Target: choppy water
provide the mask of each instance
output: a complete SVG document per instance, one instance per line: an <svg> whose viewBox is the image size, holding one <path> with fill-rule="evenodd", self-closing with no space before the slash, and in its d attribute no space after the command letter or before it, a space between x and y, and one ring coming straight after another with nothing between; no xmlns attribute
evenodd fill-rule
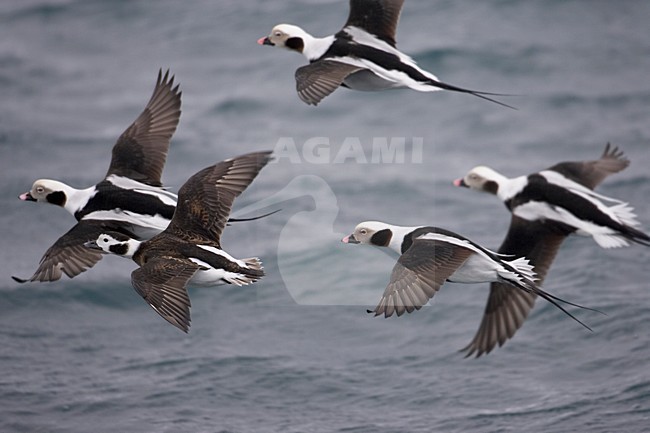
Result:
<svg viewBox="0 0 650 433"><path fill-rule="evenodd" d="M608 179L598 190L632 203L645 226L650 228L650 47L647 26L650 4L642 1L406 1L398 36L399 47L441 78L456 85L520 95L503 99L519 108L515 112L467 95L400 91L371 94L339 90L316 108L305 106L294 93L293 71L305 61L299 56L255 44L277 22L297 23L319 36L336 31L346 19L347 2L318 0L193 1L5 0L0 6L0 201L0 432L257 432L646 431L650 423L650 310L648 249L601 250L591 239L567 240L544 285L551 292L608 313L576 312L595 331L591 334L550 306L540 303L513 340L487 357L466 360L456 351L469 342L479 323L488 286L446 285L428 309L394 320L373 319L364 312L377 301L388 279L392 258L375 249L341 245L338 240L362 220L379 219L404 225L434 224L454 230L494 249L501 243L510 218L495 198L453 188L450 182L480 162L511 175L529 173L563 160L597 158L608 140L622 147L633 162L627 170ZM16 285L9 275L29 276L46 248L74 222L63 210L17 200L36 178L55 178L80 187L93 184L105 173L113 141L145 106L159 68L171 68L183 90L183 112L163 178L175 190L194 172L212 162L249 151L275 148L284 154L264 171L235 206L254 210L270 202L284 210L271 218L226 230L224 244L236 257L261 256L269 275L252 287L191 290L193 328L185 336L153 313L130 287L131 263L112 256L78 278L50 284ZM405 162L372 163L373 140L405 139ZM304 152L308 140L320 140L314 152Z"/></svg>

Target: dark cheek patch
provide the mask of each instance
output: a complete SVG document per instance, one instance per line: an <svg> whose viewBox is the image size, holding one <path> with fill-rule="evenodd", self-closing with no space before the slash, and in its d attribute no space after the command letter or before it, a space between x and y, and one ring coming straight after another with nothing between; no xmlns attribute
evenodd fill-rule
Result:
<svg viewBox="0 0 650 433"><path fill-rule="evenodd" d="M390 229L384 229L375 233L371 238L371 242L373 245L385 247L388 246L392 237L392 233Z"/></svg>
<svg viewBox="0 0 650 433"><path fill-rule="evenodd" d="M298 51L302 53L304 48L304 43L302 39L303 38L295 37L291 37L286 40L285 45L287 47L294 50Z"/></svg>
<svg viewBox="0 0 650 433"><path fill-rule="evenodd" d="M128 249L128 245L126 244L114 244L116 245L112 245L109 247L109 251L115 254L120 255L124 255L127 253Z"/></svg>
<svg viewBox="0 0 650 433"><path fill-rule="evenodd" d="M66 198L65 193L61 192L62 191L58 191L48 194L46 197L46 199L49 203L60 206L64 206L66 202Z"/></svg>
<svg viewBox="0 0 650 433"><path fill-rule="evenodd" d="M498 190L498 185L496 182L492 181L487 181L484 185L484 190L489 193L496 195Z"/></svg>

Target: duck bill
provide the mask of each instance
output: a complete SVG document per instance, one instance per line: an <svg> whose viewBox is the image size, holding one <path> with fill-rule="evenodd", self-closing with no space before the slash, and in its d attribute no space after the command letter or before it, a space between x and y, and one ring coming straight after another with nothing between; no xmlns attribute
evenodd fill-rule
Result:
<svg viewBox="0 0 650 433"><path fill-rule="evenodd" d="M354 237L354 234L351 234L341 239L341 242L349 244L357 244L361 243Z"/></svg>
<svg viewBox="0 0 650 433"><path fill-rule="evenodd" d="M29 193L31 192L28 192L21 194L19 197L20 200L25 201L38 201Z"/></svg>
<svg viewBox="0 0 650 433"><path fill-rule="evenodd" d="M453 181L453 184L458 187L463 187L467 188L469 187L465 182L463 178L461 178Z"/></svg>
<svg viewBox="0 0 650 433"><path fill-rule="evenodd" d="M271 41L268 36L267 37L263 37L259 39L258 39L257 43L260 45L267 45L272 46L276 45L272 42Z"/></svg>
<svg viewBox="0 0 650 433"><path fill-rule="evenodd" d="M101 249L98 245L94 239L93 241L89 241L84 243L84 247L95 250L101 250Z"/></svg>

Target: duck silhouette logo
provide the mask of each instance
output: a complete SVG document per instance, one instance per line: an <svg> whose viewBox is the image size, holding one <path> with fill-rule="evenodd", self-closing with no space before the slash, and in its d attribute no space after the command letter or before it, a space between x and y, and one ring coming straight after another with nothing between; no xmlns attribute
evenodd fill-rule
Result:
<svg viewBox="0 0 650 433"><path fill-rule="evenodd" d="M339 211L338 201L333 190L323 178L315 175L301 175L294 178L284 187L269 197L251 204L238 210L237 215L244 215L280 205L283 209L282 214L290 214L279 234L277 248L277 264L284 286L291 297L298 305L349 305L370 306L376 303L378 293L385 284L386 275L377 275L376 281L369 281L369 272L353 272L343 273L332 271L341 268L344 262L349 270L369 268L369 259L372 268L391 269L396 260L389 253L379 254L375 251L368 253L375 253L367 256L353 249L345 247L339 240L347 233L336 231L335 224Z"/></svg>

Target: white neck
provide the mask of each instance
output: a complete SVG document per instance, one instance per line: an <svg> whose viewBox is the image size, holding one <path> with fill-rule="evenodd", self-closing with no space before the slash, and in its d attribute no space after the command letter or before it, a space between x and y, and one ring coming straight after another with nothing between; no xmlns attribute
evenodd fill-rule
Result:
<svg viewBox="0 0 650 433"><path fill-rule="evenodd" d="M418 226L410 227L396 226L388 225L393 234L388 247L396 252L401 255L402 253L401 249L404 238L406 235L419 228Z"/></svg>
<svg viewBox="0 0 650 433"><path fill-rule="evenodd" d="M493 179L497 181L499 186L497 191L497 195L502 201L506 201L510 199L517 194L526 186L527 182L527 176L521 176L511 179L504 176L498 174L498 178Z"/></svg>
<svg viewBox="0 0 650 433"><path fill-rule="evenodd" d="M334 40L334 36L329 36L322 38L316 38L312 36L305 32L301 37L303 38L304 46L302 54L310 61L315 60L321 57L330 47Z"/></svg>
<svg viewBox="0 0 650 433"><path fill-rule="evenodd" d="M78 211L84 207L87 203L96 193L95 186L90 187L86 189L76 189L64 183L57 181L49 180L48 185L52 190L61 191L66 195L66 201L63 207L71 214L73 215Z"/></svg>
<svg viewBox="0 0 650 433"><path fill-rule="evenodd" d="M129 240L125 242L127 243L128 247L127 251L122 257L128 258L132 258L139 248L142 242L138 240L134 239L129 239Z"/></svg>

